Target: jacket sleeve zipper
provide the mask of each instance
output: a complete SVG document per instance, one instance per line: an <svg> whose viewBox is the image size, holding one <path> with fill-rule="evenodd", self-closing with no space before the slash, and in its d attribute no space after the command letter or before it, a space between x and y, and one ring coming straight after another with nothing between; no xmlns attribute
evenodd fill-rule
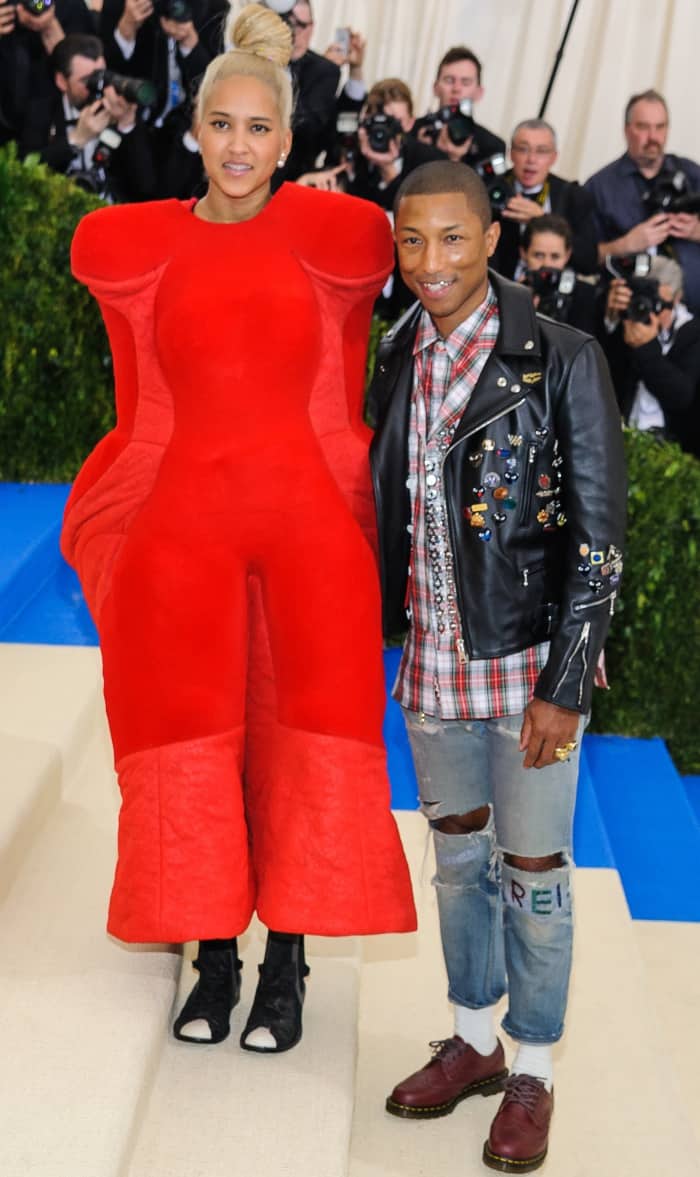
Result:
<svg viewBox="0 0 700 1177"><path fill-rule="evenodd" d="M573 605L573 612L577 613L592 608L598 607L610 601L610 614L613 615L614 611L614 603L618 592L614 590L606 595L592 601L584 602L580 602Z"/></svg>
<svg viewBox="0 0 700 1177"><path fill-rule="evenodd" d="M583 625L578 639L571 653L568 658L563 672L553 691L553 695L556 696L568 674L572 663L578 652L581 650L582 664L582 672L579 685L578 701L582 701L583 687L588 664L587 662L586 651L590 630L591 621L586 621Z"/></svg>

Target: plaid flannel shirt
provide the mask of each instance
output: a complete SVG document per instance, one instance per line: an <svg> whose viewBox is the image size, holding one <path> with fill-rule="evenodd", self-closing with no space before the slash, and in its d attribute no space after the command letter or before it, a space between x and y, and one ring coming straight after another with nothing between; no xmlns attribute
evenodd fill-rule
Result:
<svg viewBox="0 0 700 1177"><path fill-rule="evenodd" d="M496 296L490 286L485 301L443 341L426 310L422 313L414 345L414 380L409 430L408 481L412 510L408 605L411 624L392 694L406 709L447 719L492 718L522 712L531 698L539 675L548 657L549 643L541 643L514 654L487 660L470 660L466 655L458 609L442 474L443 460L499 332L499 314Z"/></svg>

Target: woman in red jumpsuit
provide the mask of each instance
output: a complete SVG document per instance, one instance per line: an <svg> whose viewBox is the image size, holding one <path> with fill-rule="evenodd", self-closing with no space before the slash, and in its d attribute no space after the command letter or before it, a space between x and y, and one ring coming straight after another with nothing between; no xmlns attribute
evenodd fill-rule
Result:
<svg viewBox="0 0 700 1177"><path fill-rule="evenodd" d="M416 925L408 872L391 812L381 731L384 703L378 582L374 555L366 430L361 419L365 354L372 303L392 266L391 236L384 215L370 203L287 184L271 197L270 178L290 147L289 29L272 11L251 4L239 14L231 37L236 48L211 62L200 91L200 144L210 187L200 202L167 201L99 210L82 220L73 242L73 270L100 302L114 357L118 423L87 460L76 481L66 511L62 550L78 571L99 630L107 707L122 798L118 860L107 929L125 941L200 941L197 983L174 1026L177 1037L207 1043L224 1039L240 988L236 940L256 910L270 931L254 1004L240 1043L247 1049L283 1051L299 1041L305 974L303 934L340 935L412 930Z"/></svg>

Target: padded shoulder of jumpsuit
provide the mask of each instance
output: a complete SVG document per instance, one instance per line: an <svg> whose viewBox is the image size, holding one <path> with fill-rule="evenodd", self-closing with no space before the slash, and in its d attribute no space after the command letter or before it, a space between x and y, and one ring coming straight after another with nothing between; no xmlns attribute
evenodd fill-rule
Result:
<svg viewBox="0 0 700 1177"><path fill-rule="evenodd" d="M91 212L81 220L74 235L71 250L71 268L76 278L98 292L111 290L127 292L132 285L137 288L161 269L171 255L174 236L181 231L182 203L170 198L164 201L109 206Z"/></svg>
<svg viewBox="0 0 700 1177"><path fill-rule="evenodd" d="M326 192L292 183L284 183L270 204L279 203L278 207L293 228L294 249L302 261L319 272L351 285L374 285L377 280L381 285L393 267L394 257L392 233L385 213L372 203L347 194Z"/></svg>

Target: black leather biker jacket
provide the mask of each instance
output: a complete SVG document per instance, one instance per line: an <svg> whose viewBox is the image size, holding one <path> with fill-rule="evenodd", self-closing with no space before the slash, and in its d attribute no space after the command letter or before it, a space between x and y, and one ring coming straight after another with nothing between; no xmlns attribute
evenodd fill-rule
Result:
<svg viewBox="0 0 700 1177"><path fill-rule="evenodd" d="M480 659L499 657L549 639L551 652L534 691L537 697L583 713L589 712L596 661L606 637L620 583L626 510L626 481L620 417L603 353L592 337L536 314L528 290L489 272L499 305L501 331L444 457L442 474L465 656ZM406 598L410 550L407 440L413 384L413 346L421 309L416 303L381 342L368 403L376 424L371 456L378 525L385 636L396 636L407 628ZM499 475L499 487L508 486L507 502L489 486L488 472ZM518 478L504 483L507 457Z"/></svg>

